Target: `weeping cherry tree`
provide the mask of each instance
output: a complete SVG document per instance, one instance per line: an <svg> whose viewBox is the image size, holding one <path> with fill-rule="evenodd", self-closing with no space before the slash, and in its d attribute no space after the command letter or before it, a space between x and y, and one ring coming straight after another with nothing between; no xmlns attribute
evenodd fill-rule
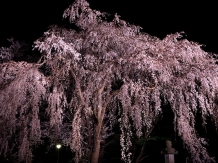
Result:
<svg viewBox="0 0 218 163"><path fill-rule="evenodd" d="M64 11L63 17L68 19L73 26L72 28L66 28L53 25L45 32L43 36L34 42L34 49L38 49L41 53L41 59L36 63L18 62L10 61L0 63L0 150L1 154L13 153L21 161L30 162L32 157L32 149L41 143L43 137L49 137L54 142L58 140L70 147L75 155L75 163L81 162L85 158L92 163L98 163L100 151L105 140L111 135L115 124L119 123L120 133L121 156L123 161L130 162L132 157L131 149L131 139L134 132L139 138L151 132L155 121L162 113L161 105L168 104L174 114L174 121L175 131L183 141L185 147L190 154L193 163L205 163L215 162L214 158L209 155L204 144L204 139L198 136L195 126L195 116L199 112L205 125L208 117L212 120L217 128L217 111L218 67L215 63L215 60L196 43L181 38L181 33L170 34L161 40L142 32L140 27L132 25L120 19L119 15L115 15L112 21L107 20L107 14L91 9L86 0L77 0ZM1 54L6 51L0 49Z"/></svg>

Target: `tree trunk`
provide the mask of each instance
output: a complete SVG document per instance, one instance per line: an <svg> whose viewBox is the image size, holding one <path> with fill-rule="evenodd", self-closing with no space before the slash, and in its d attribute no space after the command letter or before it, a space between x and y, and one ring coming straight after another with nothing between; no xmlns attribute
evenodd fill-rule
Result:
<svg viewBox="0 0 218 163"><path fill-rule="evenodd" d="M95 100L94 101L94 110L93 110L96 121L94 121L94 127L93 144L93 149L92 154L91 163L98 163L99 159L100 152L101 136L101 131L103 123L104 116L105 114L105 110L108 103L109 102L104 102L106 103L102 104L102 93L105 87L106 82L109 76L109 74L106 74L105 79L101 87L98 89Z"/></svg>
<svg viewBox="0 0 218 163"><path fill-rule="evenodd" d="M99 163L103 163L104 159L103 161L104 156L105 144L105 139L101 141L104 141L102 142L101 143L100 151L99 156L99 160L98 158Z"/></svg>
<svg viewBox="0 0 218 163"><path fill-rule="evenodd" d="M97 122L94 127L95 127L94 130L94 136L93 140L94 138L93 150L92 154L91 163L98 163L99 156L100 152L100 148L101 136L100 138L102 122Z"/></svg>

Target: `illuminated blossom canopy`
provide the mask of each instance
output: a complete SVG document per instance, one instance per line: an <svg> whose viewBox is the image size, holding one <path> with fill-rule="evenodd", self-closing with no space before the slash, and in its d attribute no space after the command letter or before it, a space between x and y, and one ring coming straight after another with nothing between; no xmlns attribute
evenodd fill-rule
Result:
<svg viewBox="0 0 218 163"><path fill-rule="evenodd" d="M112 21L107 20L107 14L91 9L86 0L77 0L64 11L63 17L68 18L73 27L69 28L59 27L54 25L40 38L34 42L34 48L40 50L42 57L38 63L29 63L22 61L17 62L11 61L0 63L0 152L6 155L8 152L15 153L19 159L27 162L31 161L33 147L41 143L42 137L49 137L52 141L61 140L65 145L69 145L75 154L75 161L79 162L84 155L91 153L89 160L93 163L97 163L101 146L101 142L111 135L113 127L118 122L121 131L120 140L122 159L126 162L131 162L131 139L133 132L139 137L145 135L152 127L155 121L162 113L162 105L168 104L174 114L174 122L175 130L181 138L194 163L216 162L208 153L204 144L204 139L198 136L195 126L195 119L197 112L201 115L204 125L209 116L217 127L217 111L218 67L215 63L215 60L196 43L181 38L183 34L179 33L168 35L162 40L142 32L140 27L128 23L120 19L119 15L115 15ZM0 53L1 58L13 56L12 51L2 47Z"/></svg>

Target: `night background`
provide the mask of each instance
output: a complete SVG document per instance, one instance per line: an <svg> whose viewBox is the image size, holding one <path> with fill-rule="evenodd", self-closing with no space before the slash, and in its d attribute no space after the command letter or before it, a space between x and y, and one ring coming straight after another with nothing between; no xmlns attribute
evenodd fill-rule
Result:
<svg viewBox="0 0 218 163"><path fill-rule="evenodd" d="M107 12L113 16L116 12L122 19L132 24L138 25L142 27L144 32L162 39L168 34L184 31L187 36L185 36L189 41L193 41L203 45L203 49L208 52L218 53L217 40L218 36L217 23L217 18L218 12L216 2L198 2L194 3L179 1L181 2L162 2L154 1L149 3L143 0L128 1L120 0L88 0L92 9L100 10L102 12ZM11 1L0 1L0 46L8 46L7 38L14 38L17 40L24 41L31 44L34 41L43 35L50 25L57 24L61 26L67 24L68 20L63 20L62 15L64 10L73 3L73 0L55 1L48 0L44 1L41 0L27 1L22 0L18 1ZM160 147L164 147L164 138L170 138L173 142L173 147L180 149L179 154L176 159L179 163L179 158L184 158L186 154L182 148L181 141L176 135L173 130L173 116L169 109L166 107L165 116L162 118L155 128L150 140L150 150L155 152L160 151ZM57 149L53 148L48 152L43 146L34 153L41 157L34 158L36 162L55 162L57 155ZM217 139L217 135L214 128L210 126L210 122L208 122L207 133L203 131L201 127L199 127L199 133L211 140L212 144L209 150L213 155L218 155L217 151L212 149L218 145ZM105 157L110 158L113 152L113 157L120 157L119 141L119 137L115 135L113 138L115 143L111 145L108 154L106 150ZM59 162L66 162L71 158L69 148L60 149L60 158ZM115 160L108 160L108 162L115 162ZM158 152L153 158L159 154ZM159 161L163 159L162 157Z"/></svg>
<svg viewBox="0 0 218 163"><path fill-rule="evenodd" d="M205 50L218 53L217 42L216 40L218 35L217 26L217 17L218 13L217 6L213 1L207 2L205 1L193 3L183 1L179 2L174 2L165 1L167 2L160 1L147 2L140 0L130 1L118 0L120 1L110 0L89 0L90 7L113 15L116 13L121 16L121 18L132 24L138 25L142 27L144 32L163 39L168 34L183 31L187 34L187 39L206 45ZM63 24L62 17L63 12L69 5L73 3L73 0L55 1L49 0L45 1L40 0L36 1L28 1L22 0L20 1L0 1L0 19L1 23L0 28L0 43L2 44L6 42L6 38L15 37L13 38L28 41L33 41L40 37L50 24Z"/></svg>

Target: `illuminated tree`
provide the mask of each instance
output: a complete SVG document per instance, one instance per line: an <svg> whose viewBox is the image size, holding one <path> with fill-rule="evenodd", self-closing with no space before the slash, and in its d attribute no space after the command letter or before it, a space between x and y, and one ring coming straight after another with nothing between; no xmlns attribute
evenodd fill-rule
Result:
<svg viewBox="0 0 218 163"><path fill-rule="evenodd" d="M79 162L86 156L93 163L97 163L101 146L105 139L111 135L114 124L119 123L121 133L120 140L122 159L126 162L131 162L131 141L132 133L135 132L138 137L147 135L153 127L157 118L162 112L161 104L169 104L174 114L174 122L175 130L184 142L184 146L192 156L192 161L198 163L215 162L213 158L209 156L204 145L204 138L198 137L195 128L195 117L197 113L201 114L203 122L209 117L217 124L217 91L218 67L212 57L201 49L200 45L181 38L181 33L171 34L162 40L141 32L139 27L127 23L115 15L113 21L107 21L107 14L91 9L85 0L76 0L69 8L64 11L63 17L68 19L76 28L70 29L56 26L52 26L43 36L34 42L34 48L39 50L42 56L38 63L16 62L11 61L0 64L0 151L4 153L18 151L17 154L20 160L30 161L33 147L40 143L43 136L49 137L54 142L58 140L70 146L75 155L75 162Z"/></svg>

